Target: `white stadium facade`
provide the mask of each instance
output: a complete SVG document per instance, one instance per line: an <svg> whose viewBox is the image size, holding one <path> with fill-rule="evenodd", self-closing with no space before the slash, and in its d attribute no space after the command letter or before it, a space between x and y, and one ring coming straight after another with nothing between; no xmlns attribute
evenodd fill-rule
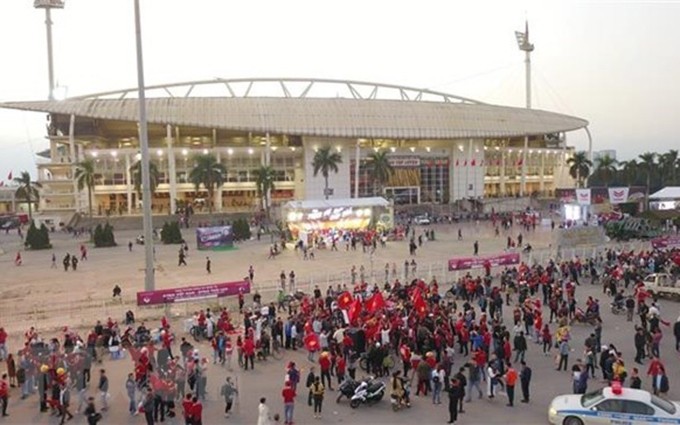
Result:
<svg viewBox="0 0 680 425"><path fill-rule="evenodd" d="M276 170L275 188L271 195L274 206L290 200L323 199L324 178L313 176L312 159L317 148L328 146L340 153L343 159L338 173L331 173L329 185L334 199L383 195L400 204L429 203L447 204L463 199L539 194L550 196L557 187L573 186L565 162L574 151L565 144L568 132L587 129L587 120L547 111L494 105L431 90L364 82L314 79L219 79L146 87L150 153L159 171L159 184L153 196L153 213L167 213L183 203L199 204L207 195L187 181L196 154L212 153L227 167L227 178L214 197L216 211L253 211L259 208L254 171L265 164ZM79 191L74 179L75 164L89 157L95 161L94 214L138 214L141 207L129 168L139 159L138 106L135 88L51 101L7 102L0 107L46 113L49 148L39 157L38 180L43 185L40 203L41 211L64 217L88 209L87 191ZM375 151L386 151L395 171L380 195L371 177L368 156Z"/></svg>

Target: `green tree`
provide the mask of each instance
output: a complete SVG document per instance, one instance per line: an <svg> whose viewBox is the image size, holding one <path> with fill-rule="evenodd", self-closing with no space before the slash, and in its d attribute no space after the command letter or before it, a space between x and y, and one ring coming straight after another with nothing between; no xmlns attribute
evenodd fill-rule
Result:
<svg viewBox="0 0 680 425"><path fill-rule="evenodd" d="M638 165L635 159L627 161L619 161L619 169L617 173L620 177L618 182L624 184L627 186L631 186L635 184L637 180L638 174Z"/></svg>
<svg viewBox="0 0 680 425"><path fill-rule="evenodd" d="M567 164L570 166L569 171L570 176L576 180L577 187L584 187L585 180L586 180L590 173L590 170L592 166L592 162L587 158L587 152L581 151L579 152L575 152L573 156L567 160Z"/></svg>
<svg viewBox="0 0 680 425"><path fill-rule="evenodd" d="M617 161L608 155L603 156L605 157L600 158L597 164L596 171L600 176L605 187L609 187L610 182L616 173L616 167Z"/></svg>
<svg viewBox="0 0 680 425"><path fill-rule="evenodd" d="M216 157L211 154L194 156L195 165L189 175L189 181L194 184L197 193L201 184L208 193L208 203L209 213L212 214L213 208L214 194L215 190L224 184L226 177L226 169L224 165L218 162Z"/></svg>
<svg viewBox="0 0 680 425"><path fill-rule="evenodd" d="M369 158L370 175L375 184L375 188L380 196L382 196L382 192L384 187L389 181L394 172L394 170L387 156L387 152L378 152L370 153Z"/></svg>
<svg viewBox="0 0 680 425"><path fill-rule="evenodd" d="M673 185L677 184L677 169L680 162L679 157L678 150L671 149L667 152L659 157L659 161L663 177L663 181L660 181L661 185Z"/></svg>
<svg viewBox="0 0 680 425"><path fill-rule="evenodd" d="M261 166L260 168L255 170L257 193L261 200L263 209L269 218L269 200L270 192L275 189L274 184L276 174L274 169L270 166Z"/></svg>
<svg viewBox="0 0 680 425"><path fill-rule="evenodd" d="M87 187L88 199L88 208L89 216L92 217L92 194L95 183L94 161L91 159L86 159L76 164L75 172L75 178L79 192L80 191Z"/></svg>
<svg viewBox="0 0 680 425"><path fill-rule="evenodd" d="M29 220L32 220L32 202L38 202L39 198L39 191L38 189L42 187L40 183L32 180L30 174L26 171L22 171L19 177L15 177L13 180L18 186L16 190L15 195L17 198L25 200L28 205Z"/></svg>
<svg viewBox="0 0 680 425"><path fill-rule="evenodd" d="M650 191L651 179L653 173L655 169L658 165L656 161L657 154L652 152L646 152L638 156L640 160L639 166L645 172L646 184L646 196L645 194L646 201L646 205L648 205L648 200Z"/></svg>
<svg viewBox="0 0 680 425"><path fill-rule="evenodd" d="M325 181L324 191L325 199L329 199L329 195L328 178L331 171L335 173L339 172L338 164L342 164L342 156L337 152L332 152L330 145L317 150L313 158L312 164L313 168L313 175L316 177L320 171ZM355 166L359 166L358 162Z"/></svg>
<svg viewBox="0 0 680 425"><path fill-rule="evenodd" d="M141 160L137 160L134 164L130 166L130 170L131 178L135 190L140 198L142 197L142 164ZM157 166L155 162L150 160L149 166L150 191L153 196L158 185L159 177L159 171Z"/></svg>

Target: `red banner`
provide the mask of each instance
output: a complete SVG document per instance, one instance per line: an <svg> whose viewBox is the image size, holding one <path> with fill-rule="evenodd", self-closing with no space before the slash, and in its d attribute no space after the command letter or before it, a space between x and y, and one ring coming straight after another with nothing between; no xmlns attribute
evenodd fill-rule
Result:
<svg viewBox="0 0 680 425"><path fill-rule="evenodd" d="M487 264L492 267L519 264L520 260L520 253L505 253L503 254L475 257L468 257L456 258L449 260L449 271L465 270L485 267Z"/></svg>
<svg viewBox="0 0 680 425"><path fill-rule="evenodd" d="M652 247L655 249L674 248L680 247L680 236L665 236L661 237L655 238L651 240Z"/></svg>
<svg viewBox="0 0 680 425"><path fill-rule="evenodd" d="M152 291L143 291L137 293L137 306L173 303L211 299L233 295L237 295L241 292L245 294L250 292L250 282L246 281L240 281L236 282L218 283L213 284L187 287L179 288L163 289Z"/></svg>

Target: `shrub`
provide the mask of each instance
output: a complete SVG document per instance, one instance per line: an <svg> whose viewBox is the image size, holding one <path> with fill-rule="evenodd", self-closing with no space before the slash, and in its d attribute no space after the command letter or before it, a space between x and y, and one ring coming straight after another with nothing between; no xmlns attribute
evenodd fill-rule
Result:
<svg viewBox="0 0 680 425"><path fill-rule="evenodd" d="M245 218L239 218L234 221L232 228L235 241L248 240L252 237L251 236L250 226L248 222Z"/></svg>
<svg viewBox="0 0 680 425"><path fill-rule="evenodd" d="M100 223L96 226L93 237L95 247L111 247L116 246L115 238L113 232L113 227L107 222L103 227Z"/></svg>
<svg viewBox="0 0 680 425"><path fill-rule="evenodd" d="M180 222L174 221L169 223L165 222L162 228L161 233L161 241L165 244L180 244L183 240L179 223Z"/></svg>
<svg viewBox="0 0 680 425"><path fill-rule="evenodd" d="M25 242L25 247L35 250L46 249L50 249L52 246L49 239L49 232L47 228L43 223L39 229L38 229L32 220L27 232Z"/></svg>

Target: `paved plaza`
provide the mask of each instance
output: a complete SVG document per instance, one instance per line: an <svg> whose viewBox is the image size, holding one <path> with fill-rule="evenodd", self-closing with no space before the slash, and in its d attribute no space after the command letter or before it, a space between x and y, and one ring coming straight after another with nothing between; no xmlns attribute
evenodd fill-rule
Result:
<svg viewBox="0 0 680 425"><path fill-rule="evenodd" d="M10 346L14 351L22 341L19 337L32 324L47 337L58 334L58 327L92 325L95 320L110 316L121 322L125 309L132 308L140 315L158 316L162 311L144 312L133 307L134 292L143 288L143 246L135 245L130 253L126 244L136 236L136 232L121 232L116 234L119 247L95 250L86 241L63 234L55 234L52 239L57 260L57 269L50 268L52 251L22 252L23 265L17 268L13 263L19 244L16 234L0 235L0 248L6 252L0 259L0 324L11 331ZM265 297L272 296L281 270L295 270L300 288L306 290L315 283L324 288L327 283L348 282L350 267L364 265L367 275L372 267L377 278L382 283L386 263L395 263L400 274L408 254L408 241L389 242L386 248L378 248L373 258L360 250L346 252L342 244L337 253L318 249L315 260L304 261L299 253L287 250L272 261L267 259L269 239L238 244L238 250L223 252L197 252L192 228L184 233L190 247L187 267L177 267L177 246L156 246L157 288L163 288L239 280L245 276L250 265L255 268L255 288L260 287ZM287 361L293 360L302 367L303 380L310 365L303 351L285 353L282 361L256 362L254 371L228 370L218 365L210 365L208 376L208 399L204 404L204 424L252 424L256 423L258 398L265 396L272 413L283 413L281 393ZM466 413L459 417L459 424L546 423L548 402L556 395L571 392L570 372L556 372L552 356L543 356L540 345L530 344L526 362L533 370L531 403L507 407L504 395L492 400L474 398L465 408ZM379 404L351 409L346 400L336 405L334 392L327 391L322 420L314 419L312 409L306 405L306 390L302 389L296 406L295 423L406 424L444 424L448 419L447 404L433 405L430 397L413 397L412 409L393 412L387 398ZM445 272L446 259L456 256L470 256L474 239L479 240L480 254L498 253L504 248L507 234L516 237L520 230L517 226L508 233L496 237L489 223L433 225L437 240L426 243L417 251L418 275L425 277L435 275L440 282L454 279L454 274ZM623 354L629 374L633 366L633 323L625 321L625 316L612 316L608 308L609 302L599 286L586 284L578 287L576 295L581 305L589 295L600 298L604 323L603 343L614 343ZM104 414L103 424L123 424L144 423L143 417L129 417L123 382L133 365L129 357L122 360L106 360L103 365L111 379L112 409ZM57 420L39 412L36 395L23 401L15 390L10 397L9 417L0 418L0 424L58 424ZM669 374L671 400L680 398L676 383L680 380L671 328L663 327L664 337L661 344L661 353ZM233 415L227 419L223 418L224 404L218 391L227 375L236 378L240 395ZM536 250L535 258L547 257L552 239L550 228L538 228L535 232L521 232ZM77 255L81 243L87 243L89 260L80 262L77 272L64 272L60 261L67 251ZM576 325L572 328L573 340L569 366L582 355L584 341L590 331L588 325ZM193 312L194 304L187 306L176 306L171 310L176 337L185 336L180 323ZM674 322L680 311L675 302L660 301L663 319ZM123 289L123 305L111 304L111 290L116 283ZM640 367L644 388L651 388L645 365ZM212 275L205 271L205 255L212 258ZM199 345L202 354L210 357L211 349L206 342ZM454 364L455 371L466 359L457 354ZM512 323L511 310L504 308L505 322ZM85 418L80 414L71 423L86 424ZM590 379L589 390L599 386L599 380ZM463 233L463 241L456 240L459 227ZM166 423L184 423L177 418ZM225 301L234 310L233 301ZM160 323L154 319L152 327Z"/></svg>

